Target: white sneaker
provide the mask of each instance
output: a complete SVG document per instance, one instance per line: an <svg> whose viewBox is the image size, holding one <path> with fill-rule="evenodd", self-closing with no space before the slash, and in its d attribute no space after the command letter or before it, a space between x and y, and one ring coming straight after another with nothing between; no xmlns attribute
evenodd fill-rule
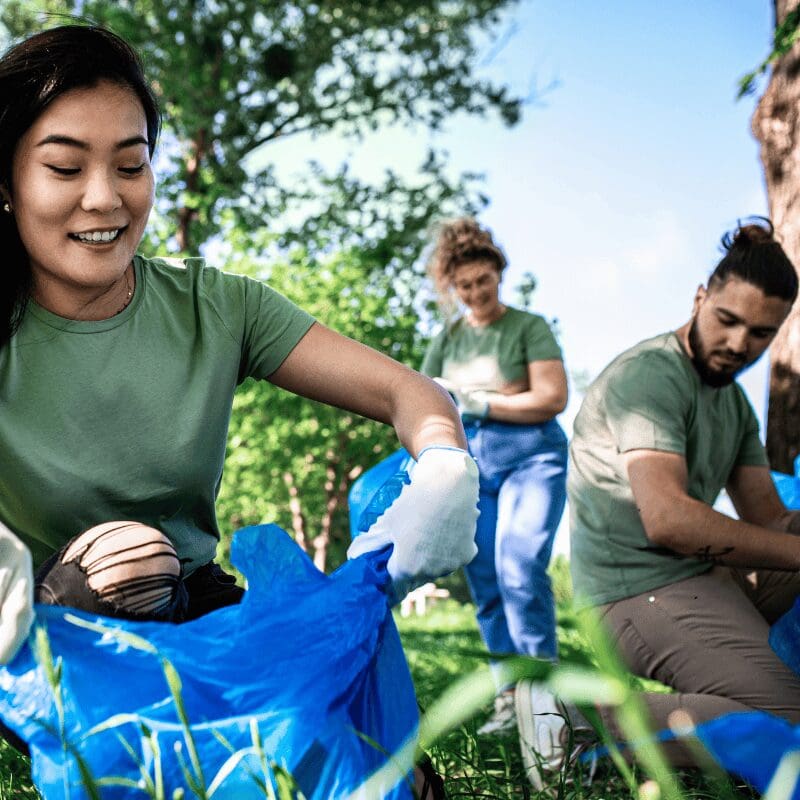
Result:
<svg viewBox="0 0 800 800"><path fill-rule="evenodd" d="M494 698L494 709L491 716L477 731L477 735L487 735L511 731L515 728L517 722L515 708L515 693L512 691L508 692L504 692Z"/></svg>
<svg viewBox="0 0 800 800"><path fill-rule="evenodd" d="M515 705L522 758L527 777L536 791L543 791L545 777L559 772L567 761L571 763L596 743L594 731L590 728L572 726L565 706L544 687L529 680L521 680L516 687ZM589 785L594 775L597 759L593 757L584 776L584 782Z"/></svg>

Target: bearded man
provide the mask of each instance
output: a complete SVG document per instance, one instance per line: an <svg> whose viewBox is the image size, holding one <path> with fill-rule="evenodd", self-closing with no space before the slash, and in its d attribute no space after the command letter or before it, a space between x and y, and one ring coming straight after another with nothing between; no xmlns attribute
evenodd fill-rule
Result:
<svg viewBox="0 0 800 800"><path fill-rule="evenodd" d="M691 319L674 331L643 341L616 358L590 386L575 422L568 485L571 532L571 564L576 598L597 608L631 671L673 687L674 693L644 695L657 730L667 728L670 715L681 708L697 723L731 712L761 709L800 724L800 680L780 661L768 643L769 625L791 607L800 590L800 513L786 510L775 490L753 410L734 377L762 356L787 316L799 290L796 273L768 224L749 224L722 238L726 253L706 284L696 291ZM546 732L535 688L526 714L531 750L557 756L553 741L554 724ZM712 508L722 488L726 490L740 519L734 519ZM667 749L672 762L680 766L693 763L688 749L672 744Z"/></svg>

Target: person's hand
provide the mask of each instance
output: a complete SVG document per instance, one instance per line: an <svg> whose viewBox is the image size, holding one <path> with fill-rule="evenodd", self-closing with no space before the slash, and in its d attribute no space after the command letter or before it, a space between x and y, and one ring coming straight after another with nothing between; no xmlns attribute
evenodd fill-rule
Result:
<svg viewBox="0 0 800 800"><path fill-rule="evenodd" d="M484 418L488 415L491 393L483 390L456 390L455 395L460 414L475 417Z"/></svg>
<svg viewBox="0 0 800 800"><path fill-rule="evenodd" d="M472 560L478 550L474 543L478 513L478 470L472 457L465 450L444 446L434 446L424 449L410 474L410 480L395 501L371 527L367 532L357 537L348 549L348 557L352 558L393 544L393 550L386 567L392 579L396 601L400 600L411 590L425 583L452 572Z"/></svg>
<svg viewBox="0 0 800 800"><path fill-rule="evenodd" d="M493 393L482 390L472 390L460 387L445 378L437 377L432 379L444 388L450 393L457 405L460 414L475 417L484 418L488 415L490 399Z"/></svg>
<svg viewBox="0 0 800 800"><path fill-rule="evenodd" d="M0 664L5 664L11 661L26 638L34 618L33 605L33 592L34 582L31 555L26 546L4 525L0 522Z"/></svg>

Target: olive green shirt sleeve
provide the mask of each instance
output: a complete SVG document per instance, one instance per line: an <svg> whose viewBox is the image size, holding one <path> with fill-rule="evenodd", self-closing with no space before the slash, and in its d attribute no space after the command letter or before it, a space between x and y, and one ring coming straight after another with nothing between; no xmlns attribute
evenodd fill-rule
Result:
<svg viewBox="0 0 800 800"><path fill-rule="evenodd" d="M283 362L314 322L314 318L284 296L265 284L249 278L239 278L243 283L245 295L244 305L245 309L240 377L248 376L263 379L269 377Z"/></svg>
<svg viewBox="0 0 800 800"><path fill-rule="evenodd" d="M647 354L646 358L633 359L621 366L614 378L607 384L605 398L606 420L619 452L623 453L638 449L646 449L676 453L685 455L687 443L687 399L690 395L685 386L680 372L676 371L668 359L656 352Z"/></svg>
<svg viewBox="0 0 800 800"><path fill-rule="evenodd" d="M537 315L527 315L526 325L522 340L527 363L543 360L563 360L561 349L550 326L545 319Z"/></svg>
<svg viewBox="0 0 800 800"><path fill-rule="evenodd" d="M443 368L444 344L446 337L446 331L442 330L430 343L423 359L422 365L420 369L421 373L429 377L441 377Z"/></svg>

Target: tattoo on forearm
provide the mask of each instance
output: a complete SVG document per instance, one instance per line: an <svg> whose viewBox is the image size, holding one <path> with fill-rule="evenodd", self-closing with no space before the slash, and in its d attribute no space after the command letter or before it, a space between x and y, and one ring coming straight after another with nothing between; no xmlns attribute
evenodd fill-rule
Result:
<svg viewBox="0 0 800 800"><path fill-rule="evenodd" d="M715 551L711 546L705 546L698 549L694 554L695 557L702 561L717 563L721 563L724 558L735 550L734 546L725 547Z"/></svg>

